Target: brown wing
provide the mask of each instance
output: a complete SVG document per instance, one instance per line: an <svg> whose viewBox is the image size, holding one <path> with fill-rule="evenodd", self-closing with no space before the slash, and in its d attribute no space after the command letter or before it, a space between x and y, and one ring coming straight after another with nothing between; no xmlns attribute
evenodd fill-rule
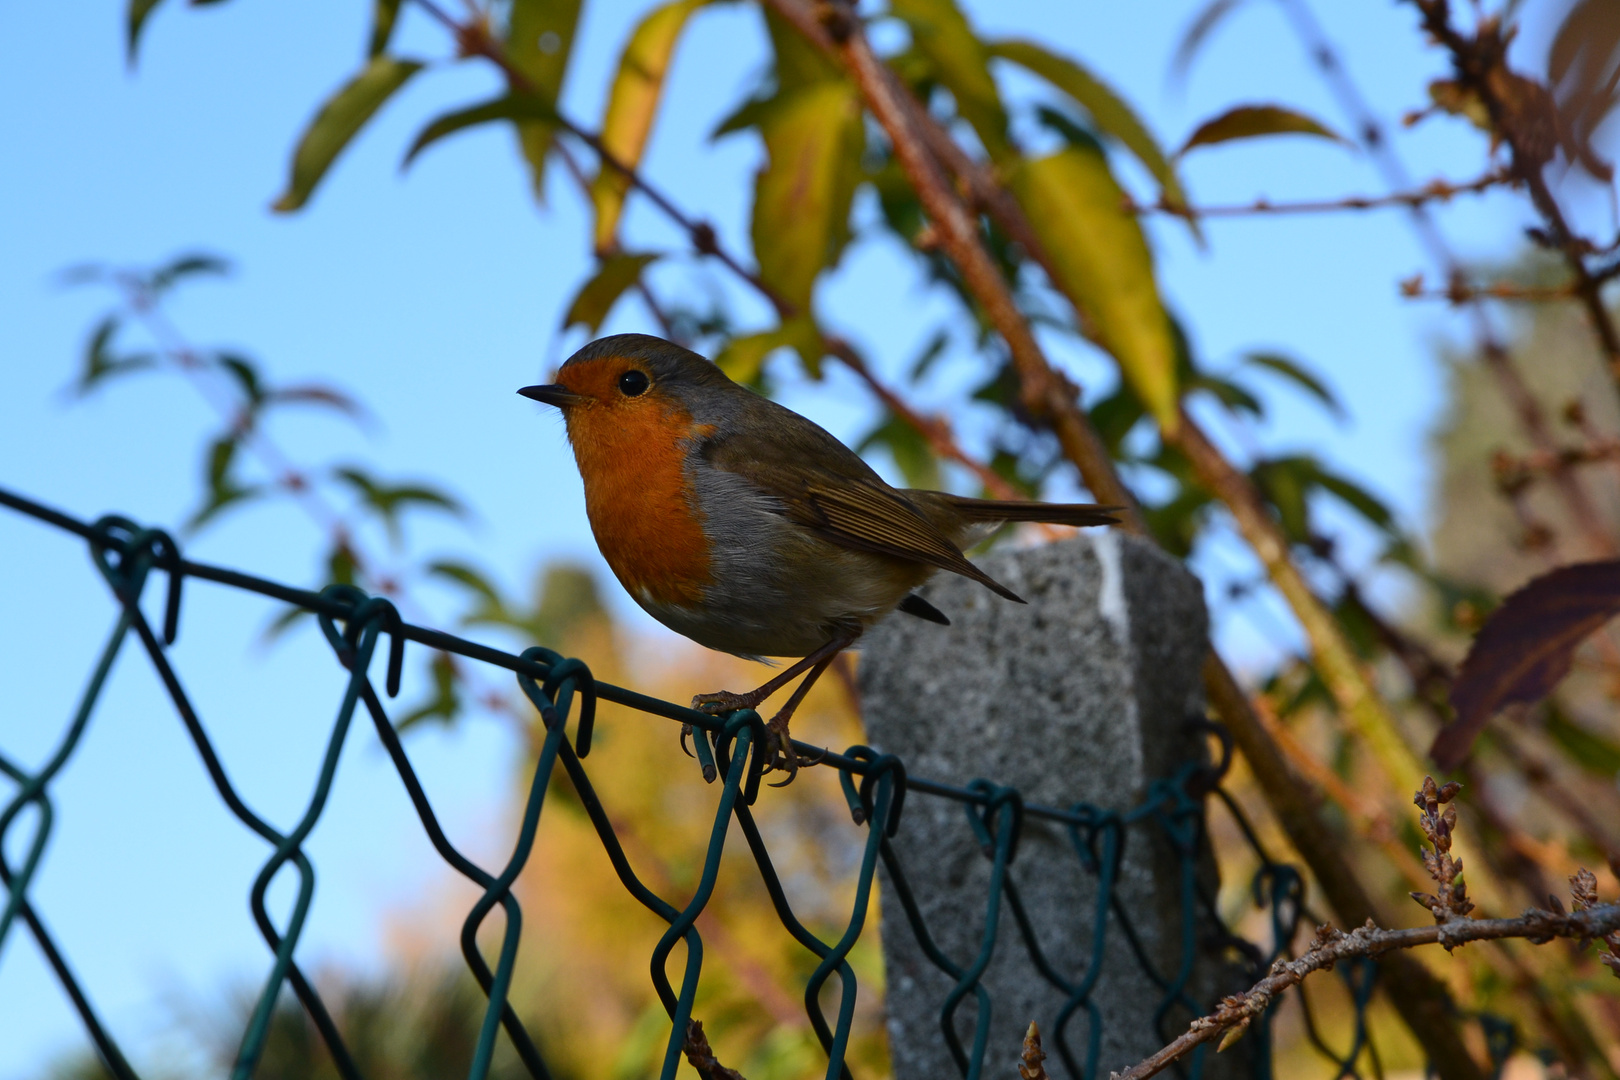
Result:
<svg viewBox="0 0 1620 1080"><path fill-rule="evenodd" d="M769 417L775 430L769 440L742 431L709 439L703 446L703 454L713 466L739 475L781 500L787 517L839 545L931 565L974 579L1009 600L1025 602L966 559L954 544L903 496L881 480L856 454L812 422L778 406Z"/></svg>

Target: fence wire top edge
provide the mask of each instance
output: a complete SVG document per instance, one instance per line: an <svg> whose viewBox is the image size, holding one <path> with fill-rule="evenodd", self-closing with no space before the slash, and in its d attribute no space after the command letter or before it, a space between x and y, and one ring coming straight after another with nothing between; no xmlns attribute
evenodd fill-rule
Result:
<svg viewBox="0 0 1620 1080"><path fill-rule="evenodd" d="M159 568L171 573L246 591L344 621L354 614L356 605L333 600L316 592L231 569L180 557ZM406 640L543 680L551 666L440 630L400 620L386 632L397 633ZM79 537L93 544L126 554L131 546L127 538L0 487L0 505ZM723 730L726 720L606 682L593 680L596 697L646 713L716 732ZM989 806L997 796L981 787L967 788L925 778L906 775L906 789L979 806ZM875 763L795 741L795 745L806 752L824 754L819 763L863 778L874 771ZM1087 827L1098 825L1097 816L1032 802L1022 804L1024 815ZM1119 815L1128 820L1150 813L1158 800Z"/></svg>

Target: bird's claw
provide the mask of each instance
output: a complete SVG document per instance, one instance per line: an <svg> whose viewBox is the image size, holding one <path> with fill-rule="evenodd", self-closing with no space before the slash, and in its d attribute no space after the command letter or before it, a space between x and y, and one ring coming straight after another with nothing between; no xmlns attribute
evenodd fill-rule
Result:
<svg viewBox="0 0 1620 1080"><path fill-rule="evenodd" d="M768 785L774 787L785 787L795 779L800 768L811 767L820 763L826 758L828 751L825 747L813 755L800 756L794 749L786 718L779 716L767 723L768 746L766 764L762 772L784 771L788 774L784 780Z"/></svg>
<svg viewBox="0 0 1620 1080"><path fill-rule="evenodd" d="M725 691L719 691L713 693L697 695L692 700L691 709L711 715L721 715L743 709L755 708L759 703L752 696Z"/></svg>

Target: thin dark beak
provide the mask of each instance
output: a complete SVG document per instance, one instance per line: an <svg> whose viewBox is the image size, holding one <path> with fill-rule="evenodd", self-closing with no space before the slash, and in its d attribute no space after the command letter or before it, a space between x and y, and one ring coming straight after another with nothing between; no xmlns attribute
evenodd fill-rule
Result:
<svg viewBox="0 0 1620 1080"><path fill-rule="evenodd" d="M570 390L565 386L557 384L544 384L521 388L518 393L525 397L561 408L584 403L589 399Z"/></svg>

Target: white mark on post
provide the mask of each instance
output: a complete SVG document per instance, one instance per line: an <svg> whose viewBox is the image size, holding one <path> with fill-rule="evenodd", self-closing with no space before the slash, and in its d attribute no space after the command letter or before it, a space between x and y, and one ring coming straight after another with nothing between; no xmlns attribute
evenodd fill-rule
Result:
<svg viewBox="0 0 1620 1080"><path fill-rule="evenodd" d="M1123 576L1118 538L1111 530L1099 529L1084 533L1091 541L1099 564L1101 580L1098 595L1099 613L1109 625L1118 644L1123 648L1130 648L1129 614L1123 586Z"/></svg>

